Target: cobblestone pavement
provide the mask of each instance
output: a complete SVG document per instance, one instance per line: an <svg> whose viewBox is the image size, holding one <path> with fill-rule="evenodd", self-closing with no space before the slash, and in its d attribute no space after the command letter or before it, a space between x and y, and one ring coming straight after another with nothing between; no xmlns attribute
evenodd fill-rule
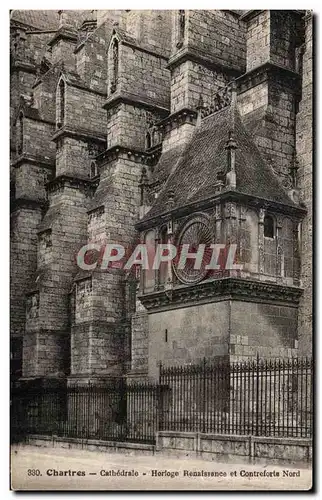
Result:
<svg viewBox="0 0 322 500"><path fill-rule="evenodd" d="M115 453L94 452L85 450L54 448L44 448L28 446L13 446L11 454L11 487L15 490L199 490L307 490L311 488L312 476L311 469L277 465L239 464L213 462L193 459L175 459L162 456L132 456ZM204 475L194 476L193 473L199 473ZM207 473L214 473L210 477Z"/></svg>

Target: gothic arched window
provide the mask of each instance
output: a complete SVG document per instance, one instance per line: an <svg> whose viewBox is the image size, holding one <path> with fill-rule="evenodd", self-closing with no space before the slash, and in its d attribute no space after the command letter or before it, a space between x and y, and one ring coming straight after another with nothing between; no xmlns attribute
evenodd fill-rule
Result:
<svg viewBox="0 0 322 500"><path fill-rule="evenodd" d="M112 53L111 56L111 62L112 66L111 77L110 92L113 93L115 92L118 84L118 80L119 60L119 45L118 41L115 37L114 39L111 48Z"/></svg>
<svg viewBox="0 0 322 500"><path fill-rule="evenodd" d="M177 45L176 43L177 48L179 48L183 45L185 30L185 20L186 22L185 15L185 10L179 10L178 13L178 26L177 31L178 35L177 40Z"/></svg>
<svg viewBox="0 0 322 500"><path fill-rule="evenodd" d="M149 132L147 132L146 135L146 149L148 149L152 147L151 133Z"/></svg>
<svg viewBox="0 0 322 500"><path fill-rule="evenodd" d="M98 170L97 166L96 161L93 160L91 163L90 168L90 178L93 178L97 176L98 174Z"/></svg>
<svg viewBox="0 0 322 500"><path fill-rule="evenodd" d="M264 219L264 237L270 238L274 238L275 234L275 226L273 217L269 215L266 215Z"/></svg>
<svg viewBox="0 0 322 500"><path fill-rule="evenodd" d="M60 128L64 125L65 115L65 84L63 79L61 79L59 83L58 89L58 93L57 98L58 96L57 103L57 127Z"/></svg>
<svg viewBox="0 0 322 500"><path fill-rule="evenodd" d="M23 146L24 130L24 117L22 111L19 115L18 126L18 138L17 136L18 141L17 148L17 152L18 154L22 154L23 150Z"/></svg>

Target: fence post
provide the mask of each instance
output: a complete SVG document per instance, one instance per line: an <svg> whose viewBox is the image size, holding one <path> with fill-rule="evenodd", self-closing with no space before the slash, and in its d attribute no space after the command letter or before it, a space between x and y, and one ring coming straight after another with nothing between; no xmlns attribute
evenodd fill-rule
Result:
<svg viewBox="0 0 322 500"><path fill-rule="evenodd" d="M259 354L257 351L257 358L256 373L257 377L256 384L256 432L255 430L257 437L259 434L259 372Z"/></svg>
<svg viewBox="0 0 322 500"><path fill-rule="evenodd" d="M203 391L202 389L203 397L203 419L202 432L205 433L206 431L206 359L204 356L203 361Z"/></svg>
<svg viewBox="0 0 322 500"><path fill-rule="evenodd" d="M163 430L163 399L164 399L163 395L162 386L161 379L162 381L162 363L163 362L159 361L159 381L157 393L157 431Z"/></svg>

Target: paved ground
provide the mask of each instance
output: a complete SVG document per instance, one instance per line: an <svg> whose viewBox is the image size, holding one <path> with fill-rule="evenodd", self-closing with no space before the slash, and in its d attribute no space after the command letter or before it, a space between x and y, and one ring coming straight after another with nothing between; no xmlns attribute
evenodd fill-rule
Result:
<svg viewBox="0 0 322 500"><path fill-rule="evenodd" d="M282 490L308 490L311 486L312 470L303 468L299 469L290 466L230 464L211 462L203 460L175 459L158 456L130 456L122 454L98 452L93 452L85 450L67 450L59 448L43 448L28 446L14 446L11 452L11 487L15 490L171 490L265 490L269 489ZM197 471L216 472L218 477L195 477L190 474ZM265 476L254 477L255 472L266 474ZM164 471L163 475L153 476L155 469L160 475ZM126 471L137 475L125 476ZM272 474L271 478L266 475Z"/></svg>

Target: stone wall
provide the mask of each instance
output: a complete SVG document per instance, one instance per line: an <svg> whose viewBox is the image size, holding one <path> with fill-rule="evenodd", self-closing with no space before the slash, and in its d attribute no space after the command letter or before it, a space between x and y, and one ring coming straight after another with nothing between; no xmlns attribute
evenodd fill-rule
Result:
<svg viewBox="0 0 322 500"><path fill-rule="evenodd" d="M269 11L264 11L257 15L256 15L247 21L246 39L247 55L247 64L246 71L250 71L256 67L261 65L268 61L270 57L270 15Z"/></svg>
<svg viewBox="0 0 322 500"><path fill-rule="evenodd" d="M53 125L49 123L38 120L29 119L28 117L24 117L23 122L23 142L22 149L23 153L30 154L34 156L39 156L44 160L54 159L55 155L55 144L51 141L54 130Z"/></svg>
<svg viewBox="0 0 322 500"><path fill-rule="evenodd" d="M57 146L56 163L56 175L71 175L77 177L89 178L90 172L91 160L89 154L89 150L87 141L71 137L64 137L56 141Z"/></svg>
<svg viewBox="0 0 322 500"><path fill-rule="evenodd" d="M244 23L235 15L231 12L223 10L193 10L188 11L187 22L187 33L188 46L205 54L211 59L225 67L237 69L242 73L245 68L245 64L246 48Z"/></svg>
<svg viewBox="0 0 322 500"><path fill-rule="evenodd" d="M138 149L142 151L146 149L146 133L149 127L148 120L154 118L157 122L160 115L156 112L151 112L140 106L135 106L131 104L121 103L110 108L107 114L107 143L109 148L118 145Z"/></svg>
<svg viewBox="0 0 322 500"><path fill-rule="evenodd" d="M160 452L169 454L169 456L197 458L197 457L208 460L226 459L241 460L256 459L256 464L262 460L269 463L277 463L280 461L295 463L312 462L312 440L303 438L281 438L253 436L224 435L216 434L196 433L167 431L161 431L157 432L156 449Z"/></svg>
<svg viewBox="0 0 322 500"><path fill-rule="evenodd" d="M201 95L205 106L210 105L214 96L219 89L227 85L229 77L222 71L210 69L199 63L188 60L173 68L171 75L171 112L173 113L183 108L196 109Z"/></svg>
<svg viewBox="0 0 322 500"><path fill-rule="evenodd" d="M106 54L109 38L112 32L112 25L108 24L108 26L105 24L95 30L81 47L77 50L76 57L76 71L89 88L104 93L107 91L106 84L107 73Z"/></svg>
<svg viewBox="0 0 322 500"><path fill-rule="evenodd" d="M21 208L12 213L11 217L10 240L11 243L10 250L11 255L10 260L10 291L11 313L11 321L10 328L13 335L21 336L25 329L25 312L26 300L25 296L26 292L30 290L30 284L33 278L36 268L37 260L37 228L42 216L40 207L30 208Z"/></svg>
<svg viewBox="0 0 322 500"><path fill-rule="evenodd" d="M231 301L230 346L231 361L238 361L245 360L258 355L263 358L282 357L289 357L297 355L298 340L297 335L297 308L291 306L263 303Z"/></svg>
<svg viewBox="0 0 322 500"><path fill-rule="evenodd" d="M300 15L293 11L271 11L248 13L241 18L236 12L224 10L185 10L185 33L180 47L177 43L178 11L156 10L116 10L97 12L97 27L82 44L76 39L58 38L52 42L51 54L44 45L54 34L42 33L20 36L15 56L24 57L24 65L17 65L12 69L11 119L15 118L20 102L20 94L34 94L32 108L26 109L23 124L23 152L32 156L12 169L16 198L45 202L47 197L45 186L53 174L54 161L56 177L64 174L88 179L90 175L91 157L106 148L123 145L128 151L107 152L106 159L99 162L100 182L95 194L87 183L71 184L62 179L48 187L49 207L44 217L37 205L17 208L13 215L12 320L13 333L19 340L26 326L24 346L24 376L67 374L72 341L71 375L123 373L132 349L132 370L148 370L152 379L156 373L158 360L170 364L193 362L200 358L229 354L237 359L258 354L265 357L296 355L297 308L281 304L229 301L217 302L147 314L143 307L130 312L126 276L118 271L82 275L75 262L75 256L80 246L89 241L122 243L130 248L138 240L134 225L138 220L143 159L132 153L134 149L145 150L147 127L184 107L196 109L201 95L205 106L209 105L216 91L235 77L254 70L264 63L271 62L292 71L300 69L297 54L299 40L293 37L294 31L301 31ZM238 97L239 108L259 147L277 173L285 177L294 160L295 138L299 165L299 185L308 213L302 227L302 281L305 290L299 322L303 337L303 353L308 352L311 341L312 171L311 111L312 87L312 27L308 20L302 74L302 100L296 117L296 86L283 76L276 78L270 74L254 82L249 74L242 77L247 84ZM245 276L291 285L298 265L295 222L281 221L277 239L263 240L256 211L248 210L241 225L224 214L225 223L239 231ZM193 113L181 121L171 117L163 129L163 153L173 148L178 150L190 140L195 129L196 118ZM113 31L119 39L119 76L117 89L107 100L109 59L107 51ZM57 85L61 73L65 74L65 120L54 141L56 114L59 104ZM86 13L65 12L61 15L68 26L74 16L78 27L86 17ZM44 55L54 66L48 71L43 63L35 87L36 66ZM11 131L11 140L20 139L19 123ZM18 340L15 348L18 358L22 347ZM26 323L23 319L25 304L27 308Z"/></svg>
<svg viewBox="0 0 322 500"><path fill-rule="evenodd" d="M65 125L75 129L84 129L92 132L95 134L105 134L106 128L106 113L103 108L105 97L89 91L75 87L75 86L66 85L65 106Z"/></svg>
<svg viewBox="0 0 322 500"><path fill-rule="evenodd" d="M63 373L69 372L69 349L70 339L69 335L70 321L69 294L71 289L73 276L77 272L76 261L76 254L80 247L86 240L87 215L86 211L85 194L81 190L66 186L60 190L50 193L49 208L42 222L38 227L38 253L37 268L32 285L37 287L39 291L39 297L38 314L26 318L26 331L24 347L24 357L26 361L23 366L24 376L30 376ZM38 341L41 332L46 332L52 345L50 358L38 355L33 364L29 364L30 354L30 349L42 350Z"/></svg>
<svg viewBox="0 0 322 500"><path fill-rule="evenodd" d="M158 362L168 366L193 363L205 357L210 358L228 354L229 330L229 301L222 302L199 305L186 308L175 309L171 311L157 312L149 315L149 377L158 377Z"/></svg>
<svg viewBox="0 0 322 500"><path fill-rule="evenodd" d="M47 196L45 186L48 181L52 178L53 172L53 168L49 166L30 163L27 160L15 167L16 172L15 179L16 198L22 198L31 199L44 202Z"/></svg>
<svg viewBox="0 0 322 500"><path fill-rule="evenodd" d="M138 41L140 45L149 50L158 52L168 58L170 54L171 34L171 17L174 13L169 10L131 10L126 13L124 26L125 26L126 31Z"/></svg>
<svg viewBox="0 0 322 500"><path fill-rule="evenodd" d="M169 90L170 72L166 67L167 59L139 49L139 47L129 46L122 43L120 46L120 53L119 57L120 63L118 90L133 94L144 100L152 101L157 105L167 108L169 105Z"/></svg>
<svg viewBox="0 0 322 500"><path fill-rule="evenodd" d="M307 210L307 215L302 224L301 237L302 241L301 248L301 258L302 262L301 275L301 279L304 290L302 301L300 305L299 324L299 348L301 353L308 355L312 353L313 314L312 309L313 305L312 300L312 271L313 246L312 242L313 234L313 187L312 180L313 158L313 127L312 118L313 90L313 68L312 70L313 57L312 53L313 47L313 24L312 13L308 11L306 21L305 48L303 59L303 73L302 78L303 84L302 97L297 118L296 142L297 152L297 158L299 163L298 178L298 184L301 190L301 196Z"/></svg>

